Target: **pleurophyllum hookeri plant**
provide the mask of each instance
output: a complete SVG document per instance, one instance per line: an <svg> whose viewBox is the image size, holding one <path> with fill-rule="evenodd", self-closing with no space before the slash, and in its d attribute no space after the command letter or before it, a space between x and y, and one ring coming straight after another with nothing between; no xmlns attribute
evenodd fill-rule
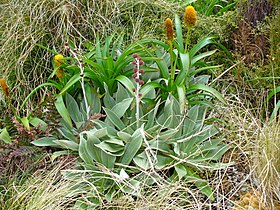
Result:
<svg viewBox="0 0 280 210"><path fill-rule="evenodd" d="M182 114L180 110L180 105L176 98L169 96L163 104L163 110L159 101L153 109L146 109L147 104L141 103L139 107L141 113L140 118L141 124L138 129L136 124L134 92L119 85L117 92L112 96L107 92L104 99L105 106L104 110L106 114L105 120L93 119L94 128L80 132L79 141L75 148L84 164L85 170L75 170L67 172L69 177L79 176L82 174L86 175L88 181L95 186L99 193L109 201L112 197L125 193L136 196L141 196L141 190L146 186L155 184L163 180L161 174L169 171L168 181L172 181L182 179L195 184L198 189L212 200L214 199L213 192L207 181L202 179L197 172L210 169L213 170L225 166L217 162L228 149L229 147L222 143L222 138L217 135L219 131L215 125L207 123L207 111L208 107L203 105L196 105L189 109L187 113ZM90 200L94 206L103 201L98 199L98 194L93 194L88 190L86 199ZM85 184L81 184L79 188L86 190Z"/></svg>

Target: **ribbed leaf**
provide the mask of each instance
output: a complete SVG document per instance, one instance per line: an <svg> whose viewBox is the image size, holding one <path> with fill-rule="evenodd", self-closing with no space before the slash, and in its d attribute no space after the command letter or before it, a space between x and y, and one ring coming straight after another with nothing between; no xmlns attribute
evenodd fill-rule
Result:
<svg viewBox="0 0 280 210"><path fill-rule="evenodd" d="M71 118L74 122L77 128L79 128L81 126L81 122L83 122L83 115L80 111L79 107L76 101L70 94L66 93L65 98L67 110Z"/></svg>
<svg viewBox="0 0 280 210"><path fill-rule="evenodd" d="M88 155L87 148L88 147L87 145L87 141L83 136L83 132L81 135L80 133L80 138L79 151L79 155L80 157L86 164L93 165L93 161L89 154ZM92 149L93 148L88 148L88 149Z"/></svg>
<svg viewBox="0 0 280 210"><path fill-rule="evenodd" d="M160 88L161 86L159 83L155 82L149 82L147 83L143 86L141 87L140 92L141 92L143 97L144 97L151 91L157 88Z"/></svg>
<svg viewBox="0 0 280 210"><path fill-rule="evenodd" d="M67 124L71 127L73 127L72 124L71 118L67 109L64 103L62 95L58 95L57 98L57 99L54 104L55 104L55 106L58 112Z"/></svg>
<svg viewBox="0 0 280 210"><path fill-rule="evenodd" d="M176 166L174 167L177 174L178 174L179 180L180 180L187 175L187 171L184 165L182 164L176 164L178 165L174 165Z"/></svg>
<svg viewBox="0 0 280 210"><path fill-rule="evenodd" d="M3 128L5 129L0 130L1 131L0 134L0 140L4 141L6 143L11 143L12 141L9 134L7 130L7 128Z"/></svg>
<svg viewBox="0 0 280 210"><path fill-rule="evenodd" d="M79 144L76 143L72 141L64 140L54 140L53 142L65 149L69 149L74 151L78 151L79 147Z"/></svg>
<svg viewBox="0 0 280 210"><path fill-rule="evenodd" d="M213 195L213 191L211 187L209 186L207 182L201 179L190 167L186 167L187 175L187 179L190 181L194 182L197 188L211 200L213 201L215 199Z"/></svg>
<svg viewBox="0 0 280 210"><path fill-rule="evenodd" d="M280 107L280 100L279 100L273 110L271 114L270 120L271 122L276 119L277 115L278 111L279 113Z"/></svg>
<svg viewBox="0 0 280 210"><path fill-rule="evenodd" d="M131 80L126 77L127 76L121 75L119 76L115 79L122 83L131 94L131 95L135 95L134 94L132 90L134 87L134 86Z"/></svg>
<svg viewBox="0 0 280 210"><path fill-rule="evenodd" d="M197 62L203 58L207 57L214 54L217 50L210 50L212 51L208 51L195 56L191 59L191 66L194 66L196 63Z"/></svg>
<svg viewBox="0 0 280 210"><path fill-rule="evenodd" d="M178 48L179 52L184 52L184 46L183 39L182 30L180 18L176 13L175 16L175 21L176 35L176 39L178 44Z"/></svg>
<svg viewBox="0 0 280 210"><path fill-rule="evenodd" d="M104 109L105 113L106 112L107 117L114 126L120 130L122 130L126 128L125 124L124 124L116 114L109 109L105 108Z"/></svg>
<svg viewBox="0 0 280 210"><path fill-rule="evenodd" d="M31 142L33 145L38 146L59 146L55 143L55 139L56 140L58 139L54 137L42 137L44 138L40 138Z"/></svg>
<svg viewBox="0 0 280 210"><path fill-rule="evenodd" d="M179 98L180 108L180 112L183 113L185 109L186 105L186 92L185 85L179 85L181 86L177 86L178 100Z"/></svg>
<svg viewBox="0 0 280 210"><path fill-rule="evenodd" d="M133 98L127 98L122 101L116 104L111 110L111 111L115 113L118 117L119 118L123 117L123 116L127 110L130 106L133 100Z"/></svg>
<svg viewBox="0 0 280 210"><path fill-rule="evenodd" d="M212 44L215 42L212 39L215 37L210 37L212 36L204 38L195 45L189 52L190 58L192 59L195 54L204 47L210 44Z"/></svg>
<svg viewBox="0 0 280 210"><path fill-rule="evenodd" d="M103 141L98 144L95 144L95 146L99 148L106 153L110 155L117 156L119 156L123 155L123 151L124 147L125 146L114 143L106 141ZM112 139L111 140L112 142Z"/></svg>
<svg viewBox="0 0 280 210"><path fill-rule="evenodd" d="M195 85L191 85L188 89L188 91L195 90L201 90L205 91L209 93L213 96L215 97L222 102L225 103L225 101L222 95L216 90L211 87L201 84L193 84Z"/></svg>
<svg viewBox="0 0 280 210"><path fill-rule="evenodd" d="M213 70L212 69L221 67L223 65L218 65L214 66L208 66L193 70L192 72L191 70L189 75L190 77L199 73L203 71L209 70Z"/></svg>
<svg viewBox="0 0 280 210"><path fill-rule="evenodd" d="M173 161L173 159L169 157L160 155L157 155L157 161L155 167L158 170L165 170L163 169L171 165Z"/></svg>
<svg viewBox="0 0 280 210"><path fill-rule="evenodd" d="M23 117L21 118L20 119L20 120L24 127L28 130L30 130L30 126L29 121L27 117Z"/></svg>
<svg viewBox="0 0 280 210"><path fill-rule="evenodd" d="M66 150L62 150L64 151L59 151L53 152L50 159L52 160L50 161L53 161L58 157L65 155L73 154L77 154L72 151Z"/></svg>
<svg viewBox="0 0 280 210"><path fill-rule="evenodd" d="M157 65L160 71L161 75L164 79L168 79L169 77L169 72L168 65L164 59L162 58L162 60L156 60ZM155 50L157 51L155 52L158 57L162 57L162 54L159 50Z"/></svg>
<svg viewBox="0 0 280 210"><path fill-rule="evenodd" d="M71 77L69 81L67 83L63 88L60 93L61 96L63 94L77 82L81 79L80 73L77 74Z"/></svg>
<svg viewBox="0 0 280 210"><path fill-rule="evenodd" d="M132 160L135 156L141 147L143 140L141 133L141 129L143 129L143 126L142 126L134 132L130 140L132 140L126 144L124 151L124 153L120 160L121 164L128 165L130 164Z"/></svg>
<svg viewBox="0 0 280 210"><path fill-rule="evenodd" d="M31 118L29 121L29 122L32 126L37 127L37 126L42 130L46 130L48 125L47 124L47 123L40 119L35 117L36 118Z"/></svg>
<svg viewBox="0 0 280 210"><path fill-rule="evenodd" d="M189 80L189 76L190 62L190 58L188 53L180 53L180 56L182 64L182 68L179 73L177 77L176 78L175 83L179 86L183 84L184 84L185 80Z"/></svg>
<svg viewBox="0 0 280 210"><path fill-rule="evenodd" d="M139 167L142 169L147 170L151 167L149 162L148 159L146 152L145 151L141 153L140 154L133 158L133 162Z"/></svg>

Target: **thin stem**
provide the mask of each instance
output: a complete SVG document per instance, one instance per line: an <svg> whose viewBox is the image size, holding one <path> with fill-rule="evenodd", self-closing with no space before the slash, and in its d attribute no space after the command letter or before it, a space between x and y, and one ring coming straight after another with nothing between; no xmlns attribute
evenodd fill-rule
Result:
<svg viewBox="0 0 280 210"><path fill-rule="evenodd" d="M80 62L79 58L78 58L76 53L70 49L70 51L73 55L74 57L77 61L79 65L79 68L81 72L80 74L81 78L81 85L83 94L85 101L86 111L87 115L87 119L91 118L90 117L90 107L89 107L86 95L84 83L84 67L82 63Z"/></svg>
<svg viewBox="0 0 280 210"><path fill-rule="evenodd" d="M139 97L140 90L140 86L139 82L136 82L136 89L135 93L136 101L136 120L137 130L140 126L140 95ZM136 66L137 70L136 74L137 74L136 78L139 78L139 61L138 59L134 59L136 60Z"/></svg>
<svg viewBox="0 0 280 210"><path fill-rule="evenodd" d="M7 96L7 101L9 105L9 108L12 110L13 114L16 118L17 120L18 118L18 114L17 116L16 110L12 104L11 101L10 96Z"/></svg>
<svg viewBox="0 0 280 210"><path fill-rule="evenodd" d="M169 42L169 49L170 59L171 73L171 85L172 87L174 82L175 76L175 69L173 65L173 58L172 54L173 56L173 51L172 40L167 41Z"/></svg>
<svg viewBox="0 0 280 210"><path fill-rule="evenodd" d="M188 46L190 37L191 27L192 26L188 26L188 28L186 37L185 50L185 54L188 50Z"/></svg>

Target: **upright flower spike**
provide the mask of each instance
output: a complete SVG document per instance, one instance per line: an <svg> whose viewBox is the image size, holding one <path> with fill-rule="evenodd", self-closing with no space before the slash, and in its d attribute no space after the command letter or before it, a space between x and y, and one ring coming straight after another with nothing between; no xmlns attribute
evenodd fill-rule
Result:
<svg viewBox="0 0 280 210"><path fill-rule="evenodd" d="M173 84L175 76L175 70L173 64L173 49L172 42L174 38L174 29L172 21L170 18L167 18L165 22L165 27L167 39L169 43L169 50L170 58L171 74L171 85Z"/></svg>
<svg viewBox="0 0 280 210"><path fill-rule="evenodd" d="M193 6L187 6L185 10L184 17L184 22L187 27L191 27L196 25L196 19L197 21L196 12Z"/></svg>
<svg viewBox="0 0 280 210"><path fill-rule="evenodd" d="M141 56L140 56L136 53L135 52L132 56L134 59L131 64L135 66L133 70L134 72L133 76L134 80L136 83L136 87L133 87L132 90L133 91L135 95L136 105L136 114L135 112L136 120L136 124L138 129L140 126L140 113L139 109L142 96L142 93L140 93L140 89L143 84L144 86L144 82L140 77L143 73L144 75L144 70L139 68L144 65L144 61L143 61Z"/></svg>
<svg viewBox="0 0 280 210"><path fill-rule="evenodd" d="M197 18L196 16L196 12L193 6L187 6L185 10L184 17L184 22L187 27L187 31L185 47L185 53L187 52L189 43L191 28L191 27L195 26Z"/></svg>
<svg viewBox="0 0 280 210"><path fill-rule="evenodd" d="M62 54L58 54L54 56L54 62L56 67L57 65L57 67L64 63L64 59L63 61L64 56Z"/></svg>
<svg viewBox="0 0 280 210"><path fill-rule="evenodd" d="M0 81L0 85L3 91L5 96L8 97L10 96L9 89L8 85L7 84L5 79L3 78L1 78Z"/></svg>
<svg viewBox="0 0 280 210"><path fill-rule="evenodd" d="M64 62L63 58L65 57L61 54L58 54L54 56L54 63L56 67L62 66L60 65L64 63ZM63 78L64 74L63 70L62 68L58 68L56 72L57 73L55 73L59 80L61 80Z"/></svg>
<svg viewBox="0 0 280 210"><path fill-rule="evenodd" d="M167 18L165 22L165 27L167 39L169 41L173 41L174 37L174 32L172 20L169 18Z"/></svg>

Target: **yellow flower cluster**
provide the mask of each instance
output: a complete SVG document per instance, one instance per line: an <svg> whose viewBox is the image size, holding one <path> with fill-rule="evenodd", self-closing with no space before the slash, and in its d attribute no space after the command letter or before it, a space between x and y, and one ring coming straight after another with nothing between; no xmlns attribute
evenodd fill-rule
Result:
<svg viewBox="0 0 280 210"><path fill-rule="evenodd" d="M57 65L57 67L61 65L63 62L64 64L64 59L63 61L64 56L62 54L58 54L54 56L54 62L56 67Z"/></svg>
<svg viewBox="0 0 280 210"><path fill-rule="evenodd" d="M185 10L184 17L184 21L185 25L189 27L197 25L196 24L196 19L197 21L196 12L193 6L187 6Z"/></svg>
<svg viewBox="0 0 280 210"><path fill-rule="evenodd" d="M60 65L64 63L64 62L63 58L65 57L61 54L58 54L54 56L54 63L56 67L62 66ZM56 72L57 73L55 73L59 80L63 78L64 74L64 73L62 68L58 68Z"/></svg>
<svg viewBox="0 0 280 210"><path fill-rule="evenodd" d="M187 6L185 9L184 17L184 21L185 25L189 28L196 25L197 18L196 16L196 12L193 6ZM165 21L165 26L166 36L168 41L173 41L174 37L174 32L173 23L171 19L169 18L168 17Z"/></svg>
<svg viewBox="0 0 280 210"><path fill-rule="evenodd" d="M174 32L172 20L169 18L167 18L165 22L165 27L167 39L169 41L173 41L174 37Z"/></svg>
<svg viewBox="0 0 280 210"><path fill-rule="evenodd" d="M8 97L9 97L10 93L9 92L9 88L7 84L5 79L4 78L0 78L0 85L3 91L5 96Z"/></svg>

